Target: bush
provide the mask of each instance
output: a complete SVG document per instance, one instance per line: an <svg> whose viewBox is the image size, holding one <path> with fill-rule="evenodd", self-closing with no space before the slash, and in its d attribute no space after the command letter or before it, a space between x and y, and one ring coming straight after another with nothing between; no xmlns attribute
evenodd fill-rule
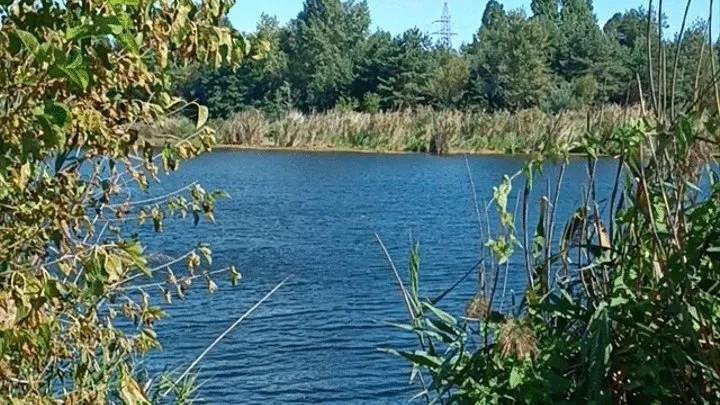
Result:
<svg viewBox="0 0 720 405"><path fill-rule="evenodd" d="M516 402L543 404L566 403L717 403L720 399L720 319L718 293L720 256L720 187L717 164L710 163L710 141L715 138L718 119L679 115L671 125L644 118L617 127L599 148L593 138L583 144L588 160L588 186L583 200L562 228L554 210L567 161L562 149L546 150L541 158L530 160L519 175L505 178L492 195L502 231L488 237L481 267L483 283L461 318L441 310L438 302L419 297L419 251L412 249L410 259L410 283L404 289L411 322L403 327L419 337L419 347L414 351L389 351L412 362L415 380L422 379L423 392L419 395L429 401L484 404ZM530 188L546 157L560 157L560 174L554 195L544 195L539 202L539 219L535 225L528 222ZM614 188L609 195L595 195L596 156L611 149L619 151ZM518 303L497 289L507 281L510 262L522 263L528 287ZM521 201L521 217L516 220L507 205L515 183L525 178L516 198Z"/></svg>
<svg viewBox="0 0 720 405"><path fill-rule="evenodd" d="M149 226L159 233L171 217L213 220L213 206L222 193L207 191L194 183L167 195L144 201L130 200L129 188L147 189L160 170L175 171L179 162L208 149L214 140L214 132L206 126L207 108L171 96L166 67L175 61L237 65L248 50L244 37L219 25L224 16L217 10L228 10L231 4L224 0L209 2L186 1L138 3L124 0L100 3L81 0L70 2L0 2L0 54L4 70L0 75L0 300L0 403L57 403L78 404L115 403L148 404L150 399L182 402L187 400L187 375L144 378L138 361L145 353L160 346L153 326L165 316L159 306L152 304L147 292L162 289L164 299L182 298L193 280L204 280L209 293L217 289L210 273L199 271L200 260L210 262L211 250L203 243L167 263L152 266L132 224ZM157 157L153 146L138 139L139 126L151 127L171 112L183 106L197 110L191 141L173 134ZM164 272L166 281L157 282L157 272ZM238 275L233 269L225 269L235 281ZM184 131L185 123L168 131Z"/></svg>

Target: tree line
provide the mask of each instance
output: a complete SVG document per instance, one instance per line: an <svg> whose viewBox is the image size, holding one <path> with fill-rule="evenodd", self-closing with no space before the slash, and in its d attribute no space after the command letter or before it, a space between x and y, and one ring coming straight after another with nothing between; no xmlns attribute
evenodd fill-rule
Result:
<svg viewBox="0 0 720 405"><path fill-rule="evenodd" d="M436 108L468 109L490 111L535 108L553 112L605 104L636 105L642 102L689 104L712 93L694 91L695 83L708 83L709 89L717 56L709 39L708 22L702 19L686 23L681 35L666 35L667 23L657 12L640 7L617 13L601 28L593 11L592 0L532 0L530 14L521 9L507 10L497 0L490 0L479 20L480 26L472 41L456 50L446 48L415 27L395 36L384 30L371 31L369 10L366 1L306 0L296 18L282 26L275 17L263 14L254 33L246 33L249 37L263 40L270 48L263 61L247 61L238 69L223 68L218 71L195 66L177 70L176 90L183 96L207 105L214 117L226 117L243 109L256 108L273 117L294 109L309 113L334 109L370 112L430 106ZM653 100L652 83L668 82L674 78L676 84L659 100Z"/></svg>

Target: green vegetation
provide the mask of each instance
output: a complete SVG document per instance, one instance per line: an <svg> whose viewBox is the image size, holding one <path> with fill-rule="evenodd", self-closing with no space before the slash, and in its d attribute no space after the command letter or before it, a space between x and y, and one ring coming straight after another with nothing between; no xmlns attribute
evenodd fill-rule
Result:
<svg viewBox="0 0 720 405"><path fill-rule="evenodd" d="M246 35L266 40L270 46L268 57L260 62L243 63L239 70L223 69L215 72L196 66L176 72L180 79L176 90L184 96L207 105L212 118L227 118L239 111L254 108L276 121L295 109L307 114L350 110L370 113L422 108L482 111L490 112L535 109L554 113L566 110L596 108L608 104L635 106L643 101L639 90L671 77L658 76L658 71L646 69L649 61L657 68L659 60L667 67L662 74L672 75L676 86L673 99L662 100L666 108L687 106L697 100L713 107L712 92L694 93L696 78L701 85L709 83L714 62L717 67L717 49L711 49L707 34L707 22L700 20L686 25L682 36L647 35L648 16L655 33L659 27L656 9L632 9L616 14L600 29L589 0L532 0L532 16L521 10L507 10L496 0L489 1L474 40L458 50L439 47L423 32L415 28L395 37L384 31L371 32L368 6L364 1L307 0L295 19L282 27L274 17L263 16L255 32ZM682 48L677 64L674 57L680 44ZM658 49L663 49L662 57L657 59Z"/></svg>
<svg viewBox="0 0 720 405"><path fill-rule="evenodd" d="M218 26L232 3L224 0L158 2L151 0L70 1L66 2L0 0L0 264L0 403L54 404L145 403L162 401L185 402L192 398L192 366L180 375L148 376L138 364L145 353L160 346L153 325L165 316L156 303L184 297L192 282L203 282L211 294L217 287L211 276L222 270L236 283L240 275L232 268L209 272L211 249L203 243L166 262L149 257L137 235L138 224L162 233L165 221L192 216L196 224L203 217L213 221L214 202L223 192L206 191L195 182L166 195L142 200L130 200L148 188L160 170L174 171L181 162L207 149L214 141L214 132L207 126L208 108L172 96L168 66L178 67L190 63L236 66L251 52L247 41L237 33ZM167 145L157 157L149 144L142 144L132 126L138 123L150 124L185 107L193 108L197 117L191 139ZM161 296L150 300L151 291Z"/></svg>
<svg viewBox="0 0 720 405"><path fill-rule="evenodd" d="M528 153L559 145L577 148L585 133L599 140L609 136L615 125L630 116L640 116L639 110L615 106L596 111L575 110L556 115L533 109L514 112L500 111L492 113L424 108L391 112L367 113L333 111L321 114L304 115L298 112L293 112L276 121L269 121L261 111L253 109L244 110L216 123L218 142L224 145L236 145L248 147L267 147L325 149L354 149L375 151L430 152L441 154L452 152L481 153L485 152ZM189 119L166 120L162 126L140 128L142 132L157 145L192 132L194 127Z"/></svg>
<svg viewBox="0 0 720 405"><path fill-rule="evenodd" d="M708 111L701 101L681 110L673 101L680 97L682 78L662 63L645 68L660 78L647 88L649 107L642 117L617 126L602 143L591 137L582 142L587 161L587 178L581 192L582 200L571 216L563 219L555 211L562 197L560 191L568 164L566 148L549 148L528 161L521 171L503 178L485 209L494 211L499 227L488 224L491 215L476 205L477 220L485 242L478 265L467 274L479 269L479 287L462 316L454 316L440 308L442 297L454 287L433 300L420 297L420 258L417 246L410 251L409 282L405 284L392 263L411 321L398 326L419 338L416 351L386 350L412 363L411 380L421 386L418 396L430 403L492 404L513 403L542 404L631 404L664 403L702 404L720 402L720 318L718 294L720 259L720 175L711 155L720 139L717 109ZM612 150L618 158L613 190L601 194L597 176L597 156ZM691 93L715 93L710 102L720 105L716 67L709 82L697 82ZM546 165L555 163L559 169L555 184L546 188L534 181ZM516 294L506 289L508 277L525 277L527 289ZM545 2L533 2L536 12L547 10ZM536 186L546 191L538 200L531 191ZM665 44L656 50L662 56L673 44ZM680 42L694 45L684 37ZM515 199L517 208L507 204Z"/></svg>
<svg viewBox="0 0 720 405"><path fill-rule="evenodd" d="M540 404L716 403L720 398L720 352L716 342L720 338L717 294L720 242L720 181L715 163L709 163L707 135L717 139L718 118L702 120L693 115L682 115L671 121L634 120L616 130L612 141L622 147L613 191L596 195L595 155L603 149L588 148L588 177L583 200L571 218L559 218L555 211L567 162L561 155L559 175L554 192L532 201L529 197L534 178L543 167L542 160L530 160L521 172L505 177L494 193L490 209L496 210L501 226L497 233L490 233L478 209L479 224L487 239L480 266L480 287L461 318L441 310L438 300L421 299L418 290L420 274L418 249L411 250L409 286L403 286L411 322L400 327L418 336L419 348L413 351L388 351L412 362L414 380L422 385L421 397L440 403L493 404L512 402ZM516 294L506 290L507 278L525 276L528 290ZM530 206L540 206L538 222L529 224ZM509 196L516 191L521 213L508 205Z"/></svg>

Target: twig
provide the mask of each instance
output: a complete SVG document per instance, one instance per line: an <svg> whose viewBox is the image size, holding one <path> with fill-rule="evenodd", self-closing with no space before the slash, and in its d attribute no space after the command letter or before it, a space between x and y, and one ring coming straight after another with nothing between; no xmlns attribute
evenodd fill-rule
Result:
<svg viewBox="0 0 720 405"><path fill-rule="evenodd" d="M153 203L153 202L165 200L173 196L181 193L197 185L198 183L197 181L193 181L193 182L181 188L160 196L137 201L131 201L126 203L107 205L106 207L111 209L121 207L127 205L131 206L136 205L140 205Z"/></svg>
<svg viewBox="0 0 720 405"><path fill-rule="evenodd" d="M275 293L278 289L282 287L291 276L288 276L278 284L254 305L244 313L231 325L222 333L197 357L173 383L173 387L178 385L188 374L205 356L213 348L226 336L261 305ZM166 397L172 389L172 387L166 390L161 396Z"/></svg>
<svg viewBox="0 0 720 405"><path fill-rule="evenodd" d="M483 232L482 223L476 189L475 185L469 165L467 155L464 156L468 178L469 183L471 190L476 218L478 223L478 229L480 236L481 240L480 241L483 246ZM482 252L481 255L482 258Z"/></svg>
<svg viewBox="0 0 720 405"><path fill-rule="evenodd" d="M475 263L463 276L450 287L444 291L435 298L429 301L434 306L448 294L451 292L461 283L476 269L483 263L484 259L481 259Z"/></svg>
<svg viewBox="0 0 720 405"><path fill-rule="evenodd" d="M172 284L167 281L161 281L163 282L152 283L141 285L134 285L126 287L118 288L119 291L136 290L142 290L154 287L161 287L166 284ZM194 280L198 278L215 275L223 272L227 272L232 267L225 267L225 268L217 270L210 272L206 272L202 274L197 274L190 277L186 277L181 280L177 280L180 282L187 280Z"/></svg>
<svg viewBox="0 0 720 405"><path fill-rule="evenodd" d="M150 276L157 271L177 263L183 260L196 251L194 249L189 252L171 261L155 267L149 270L148 272ZM146 276L148 275L142 272L134 275L118 282L111 287L114 289L118 287L127 283L140 277Z"/></svg>
<svg viewBox="0 0 720 405"><path fill-rule="evenodd" d="M391 257L382 240L375 231L374 235L380 246L384 254L390 265L399 287L403 296L409 315L413 321L416 317L409 300L409 295L400 276L394 263Z"/></svg>

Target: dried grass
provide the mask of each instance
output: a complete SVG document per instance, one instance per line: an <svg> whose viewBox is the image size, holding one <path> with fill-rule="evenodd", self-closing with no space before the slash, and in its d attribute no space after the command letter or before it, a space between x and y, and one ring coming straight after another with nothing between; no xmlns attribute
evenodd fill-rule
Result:
<svg viewBox="0 0 720 405"><path fill-rule="evenodd" d="M216 123L218 143L227 145L292 147L305 148L347 148L384 151L427 152L442 154L453 152L474 152L493 151L507 153L531 153L547 146L569 144L580 139L587 129L588 111L582 110L552 114L536 109L523 110L515 113L503 112L492 113L454 110L433 110L429 108L376 113L341 112L335 111L319 114L306 115L293 110L279 120L270 122L261 112L253 109L239 112L226 120ZM639 110L633 109L629 111L620 107L604 107L602 112L593 112L594 130L601 134L611 130L615 124L622 122L625 118L639 114ZM184 120L173 127L172 119L163 126L171 129L151 130L146 128L143 132L160 136L164 133L174 133L189 125Z"/></svg>

